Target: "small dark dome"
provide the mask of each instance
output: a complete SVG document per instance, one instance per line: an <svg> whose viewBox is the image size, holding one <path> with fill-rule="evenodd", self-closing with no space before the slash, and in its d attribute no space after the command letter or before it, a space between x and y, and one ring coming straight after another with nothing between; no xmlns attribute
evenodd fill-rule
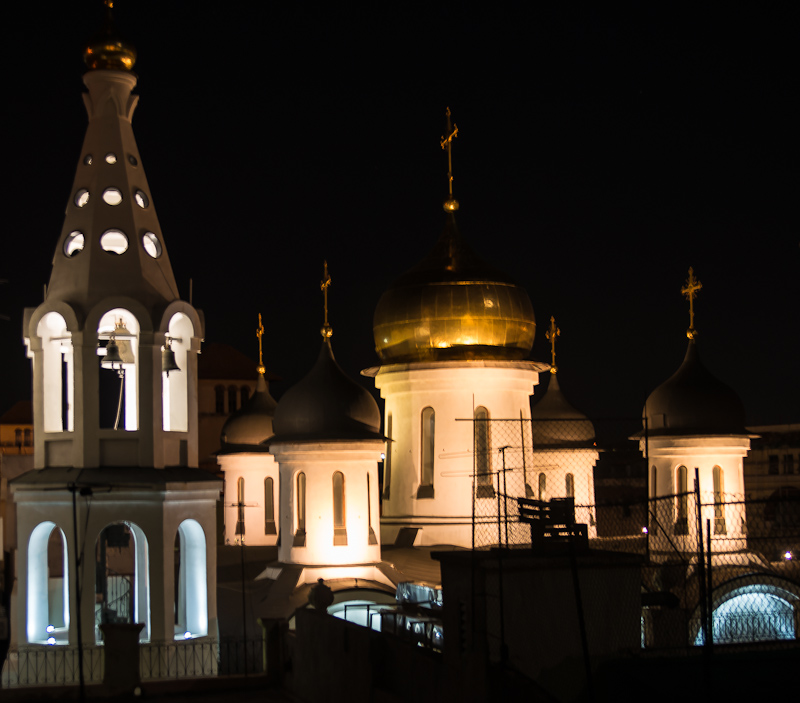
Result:
<svg viewBox="0 0 800 703"><path fill-rule="evenodd" d="M276 410L277 404L268 391L265 379L263 374L259 374L256 389L252 397L237 411L229 417L222 428L221 439L224 453L230 453L233 449L232 445L259 445L274 435L273 428L273 419Z"/></svg>
<svg viewBox="0 0 800 703"><path fill-rule="evenodd" d="M367 439L383 439L380 430L381 417L377 403L368 391L348 377L334 359L329 338L325 338L317 361L309 373L298 383L287 391L278 404L273 423L275 434L274 441L352 440Z"/></svg>
<svg viewBox="0 0 800 703"><path fill-rule="evenodd" d="M746 434L744 409L741 401L732 389L714 377L700 362L695 340L690 340L684 362L675 374L655 389L647 399L644 410L650 435L715 434Z"/></svg>
<svg viewBox="0 0 800 703"><path fill-rule="evenodd" d="M531 410L533 443L535 449L544 445L551 448L554 446L570 448L593 446L595 437L594 426L585 415L577 410L567 401L560 388L556 374L551 374L549 384L543 397Z"/></svg>
<svg viewBox="0 0 800 703"><path fill-rule="evenodd" d="M447 212L444 231L432 250L420 263L397 279L382 296L375 311L373 328L376 351L383 363L477 359L521 360L526 358L532 347L535 331L534 311L526 291L512 282L509 277L483 262L461 239L453 212Z"/></svg>

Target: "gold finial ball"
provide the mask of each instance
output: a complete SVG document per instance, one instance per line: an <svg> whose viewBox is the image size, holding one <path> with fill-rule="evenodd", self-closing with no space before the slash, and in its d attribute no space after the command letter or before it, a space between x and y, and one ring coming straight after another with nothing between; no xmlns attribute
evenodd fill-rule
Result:
<svg viewBox="0 0 800 703"><path fill-rule="evenodd" d="M686 334L688 339L693 340L697 337L697 330L693 328L691 328L687 330Z"/></svg>
<svg viewBox="0 0 800 703"><path fill-rule="evenodd" d="M90 70L104 69L111 70L131 71L136 61L137 53L133 45L125 41L116 33L111 12L114 3L110 0L106 0L106 16L102 30L89 41L83 52L84 61Z"/></svg>
<svg viewBox="0 0 800 703"><path fill-rule="evenodd" d="M454 198L450 198L444 202L443 207L446 212L454 212L459 209L459 205L458 201Z"/></svg>
<svg viewBox="0 0 800 703"><path fill-rule="evenodd" d="M259 375L264 375L266 371L265 367L263 364L259 364L257 368L257 373L261 374Z"/></svg>
<svg viewBox="0 0 800 703"><path fill-rule="evenodd" d="M332 335L332 328L329 324L325 324L321 329L320 331L321 335L325 338L330 338Z"/></svg>

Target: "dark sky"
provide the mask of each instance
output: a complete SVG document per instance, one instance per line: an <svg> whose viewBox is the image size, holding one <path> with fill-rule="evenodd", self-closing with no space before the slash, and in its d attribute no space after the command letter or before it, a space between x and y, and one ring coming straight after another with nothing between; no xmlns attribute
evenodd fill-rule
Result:
<svg viewBox="0 0 800 703"><path fill-rule="evenodd" d="M559 350L560 384L573 403L592 416L638 416L647 394L679 366L686 347L687 305L679 292L691 265L704 285L695 306L701 356L708 367L742 396L750 423L800 422L800 235L796 205L798 196L796 16L783 4L683 11L679 4L641 3L639 8L579 10L560 3L499 4L468 11L461 3L373 3L358 9L305 3L116 2L117 28L137 46L140 102L132 123L182 297L194 279L194 304L206 313L206 341L230 343L255 357L257 312L265 315L267 367L286 381L274 386L276 396L306 373L318 353L322 306L319 284L323 258L329 261L334 352L348 374L377 364L371 330L373 311L384 288L430 249L443 227L447 160L439 145L448 105L460 130L453 156L461 233L483 258L507 272L528 290L540 325L531 358L549 360L544 328L554 314L562 332ZM22 308L40 303L87 125L81 98L82 46L100 26L99 1L51 4L25 3L3 11L5 216L0 294L0 348L3 364L0 412L30 392L30 367L20 341Z"/></svg>

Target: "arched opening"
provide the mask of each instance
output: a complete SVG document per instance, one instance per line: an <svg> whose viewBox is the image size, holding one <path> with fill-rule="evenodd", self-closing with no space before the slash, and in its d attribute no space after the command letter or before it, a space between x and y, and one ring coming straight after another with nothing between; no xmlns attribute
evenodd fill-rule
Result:
<svg viewBox="0 0 800 703"><path fill-rule="evenodd" d="M125 309L119 308L105 312L98 325L98 354L101 358L98 381L99 389L99 427L131 431L138 429L138 351L139 323L135 316ZM113 338L119 353L119 362L107 359L109 342Z"/></svg>
<svg viewBox="0 0 800 703"><path fill-rule="evenodd" d="M293 543L293 547L304 547L306 539L306 475L301 472L296 475L295 497L296 503L296 520L295 533Z"/></svg>
<svg viewBox="0 0 800 703"><path fill-rule="evenodd" d="M420 484L417 493L417 498L432 498L434 494L434 467L435 445L435 413L432 407L427 407L422 410L421 417L421 431Z"/></svg>
<svg viewBox="0 0 800 703"><path fill-rule="evenodd" d="M574 498L575 494L574 483L574 475L571 473L567 473L565 479L565 493L566 497Z"/></svg>
<svg viewBox="0 0 800 703"><path fill-rule="evenodd" d="M237 481L237 519L235 531L235 534L242 542L245 534L245 483L243 477L239 477Z"/></svg>
<svg viewBox="0 0 800 703"><path fill-rule="evenodd" d="M680 465L676 471L676 480L675 489L676 495L675 499L676 503L676 513L674 531L676 535L688 535L688 472L686 466Z"/></svg>
<svg viewBox="0 0 800 703"><path fill-rule="evenodd" d="M265 535L273 535L277 534L275 516L274 489L274 481L272 477L267 477L264 481L264 508L265 530Z"/></svg>
<svg viewBox="0 0 800 703"><path fill-rule="evenodd" d="M71 332L67 328L65 319L59 313L51 312L43 316L37 327L37 335L42 339L42 356L41 369L43 381L43 398L44 432L74 431L74 358Z"/></svg>
<svg viewBox="0 0 800 703"><path fill-rule="evenodd" d="M544 473L540 473L538 479L538 499L543 501L547 499L546 486L546 476Z"/></svg>
<svg viewBox="0 0 800 703"><path fill-rule="evenodd" d="M332 480L333 498L334 546L343 546L347 545L345 490L345 479L343 473L338 471L333 474Z"/></svg>
<svg viewBox="0 0 800 703"><path fill-rule="evenodd" d="M98 643L102 642L102 633L99 626L104 623L141 623L145 625L140 635L140 641L149 641L151 628L149 582L149 557L147 540L141 528L129 522L120 522L107 525L101 532L96 543L95 614L95 636Z"/></svg>
<svg viewBox="0 0 800 703"><path fill-rule="evenodd" d="M377 545L377 540L373 527L373 521L371 503L371 485L369 472L366 476L367 484L367 510L369 534L368 539L368 545Z"/></svg>
<svg viewBox="0 0 800 703"><path fill-rule="evenodd" d="M392 445L393 417L391 411L386 414L386 435L388 439L383 467L383 498L387 500L390 498L392 473Z"/></svg>
<svg viewBox="0 0 800 703"><path fill-rule="evenodd" d="M176 313L170 320L168 327L167 342L161 353L166 354L167 345L174 356L174 360L179 370L166 371L162 370L162 417L163 429L167 431L184 432L188 431L188 382L189 376L188 361L194 330L190 319L182 313Z"/></svg>
<svg viewBox="0 0 800 703"><path fill-rule="evenodd" d="M489 413L485 407L481 406L474 410L475 456L476 484L477 498L490 498L495 496L493 485L493 479L491 471L490 440Z"/></svg>
<svg viewBox="0 0 800 703"><path fill-rule="evenodd" d="M27 614L26 631L28 643L67 644L70 619L69 610L69 575L67 543L63 531L52 522L47 521L39 524L31 533L28 546L27 595Z"/></svg>
<svg viewBox="0 0 800 703"><path fill-rule="evenodd" d="M207 557L206 541L203 529L199 523L191 518L181 523L176 534L175 545L176 600L175 605L175 639L187 639L208 635Z"/></svg>
<svg viewBox="0 0 800 703"><path fill-rule="evenodd" d="M714 506L714 533L723 535L727 534L726 524L724 512L724 474L720 466L714 466L712 471Z"/></svg>

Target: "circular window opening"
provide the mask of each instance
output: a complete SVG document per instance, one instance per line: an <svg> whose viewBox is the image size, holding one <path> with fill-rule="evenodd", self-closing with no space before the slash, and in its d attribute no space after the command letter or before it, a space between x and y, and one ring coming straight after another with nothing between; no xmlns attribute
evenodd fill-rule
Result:
<svg viewBox="0 0 800 703"><path fill-rule="evenodd" d="M102 197L105 202L110 205L114 206L119 204L122 200L122 194L120 190L116 188L108 188L103 191Z"/></svg>
<svg viewBox="0 0 800 703"><path fill-rule="evenodd" d="M128 247L128 240L125 234L119 230L112 229L107 231L100 237L100 243L103 250L117 255L124 253Z"/></svg>
<svg viewBox="0 0 800 703"><path fill-rule="evenodd" d="M89 191L86 189L81 189L75 194L74 202L77 207L82 208L88 204L90 196L89 195Z"/></svg>
<svg viewBox="0 0 800 703"><path fill-rule="evenodd" d="M135 201L141 208L145 208L149 206L149 201L145 193L138 189L135 193Z"/></svg>
<svg viewBox="0 0 800 703"><path fill-rule="evenodd" d="M91 154L87 154L84 158L83 162L84 162L85 165L91 165L93 161L92 155Z"/></svg>
<svg viewBox="0 0 800 703"><path fill-rule="evenodd" d="M128 155L128 159L130 163L134 166L138 166L138 161L135 156L131 155Z"/></svg>
<svg viewBox="0 0 800 703"><path fill-rule="evenodd" d="M85 243L85 238L83 233L79 231L74 231L69 234L64 243L64 253L69 257L73 257L83 250Z"/></svg>
<svg viewBox="0 0 800 703"><path fill-rule="evenodd" d="M115 154L113 153L108 153L105 157L105 161L109 164L116 164L117 162L117 158Z"/></svg>
<svg viewBox="0 0 800 703"><path fill-rule="evenodd" d="M160 257L162 250L160 242L155 234L151 232L148 232L143 235L143 246L147 254L154 259Z"/></svg>

